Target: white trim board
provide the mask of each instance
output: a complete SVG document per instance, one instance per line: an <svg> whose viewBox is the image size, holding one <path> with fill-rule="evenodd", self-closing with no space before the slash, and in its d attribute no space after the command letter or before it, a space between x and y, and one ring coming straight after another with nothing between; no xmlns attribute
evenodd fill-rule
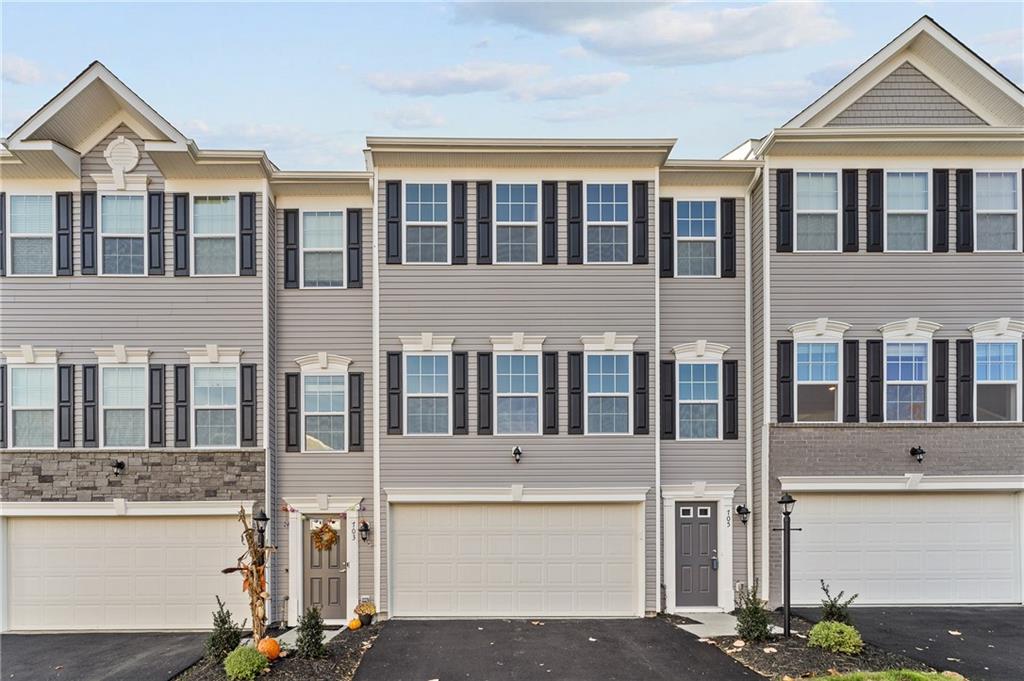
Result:
<svg viewBox="0 0 1024 681"><path fill-rule="evenodd" d="M68 516L191 516L236 515L243 506L250 514L255 500L179 501L129 501L118 497L106 502L6 502L0 505L0 517Z"/></svg>
<svg viewBox="0 0 1024 681"><path fill-rule="evenodd" d="M902 475L860 476L779 476L782 491L798 492L863 492L867 491L888 492L993 491L1024 491L1024 475L930 475L909 473Z"/></svg>
<svg viewBox="0 0 1024 681"><path fill-rule="evenodd" d="M568 503L612 502L633 503L645 502L649 487L582 487L578 488L525 486L520 483L506 486L480 487L393 487L385 489L388 503Z"/></svg>

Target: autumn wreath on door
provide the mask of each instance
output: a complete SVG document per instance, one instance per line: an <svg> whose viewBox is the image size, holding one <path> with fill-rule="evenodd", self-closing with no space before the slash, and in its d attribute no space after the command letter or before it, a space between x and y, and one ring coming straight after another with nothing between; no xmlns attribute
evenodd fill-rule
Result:
<svg viewBox="0 0 1024 681"><path fill-rule="evenodd" d="M330 551L338 540L338 533L334 527L336 524L341 525L337 520L324 521L326 520L312 520L311 525L310 536L313 546L319 551Z"/></svg>

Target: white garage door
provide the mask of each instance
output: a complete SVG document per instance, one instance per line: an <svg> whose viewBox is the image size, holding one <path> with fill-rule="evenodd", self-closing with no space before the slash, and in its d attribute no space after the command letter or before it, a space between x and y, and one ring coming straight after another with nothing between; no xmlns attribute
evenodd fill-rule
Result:
<svg viewBox="0 0 1024 681"><path fill-rule="evenodd" d="M797 603L817 603L821 597L819 578L830 584L834 593L844 589L848 594L859 593L857 604L1020 603L1021 595L1020 509L1015 494L912 493L892 494L802 494L798 498L793 517L793 525L804 529L793 534L793 601Z"/></svg>
<svg viewBox="0 0 1024 681"><path fill-rule="evenodd" d="M642 510L640 504L397 504L392 506L392 613L397 616L533 617L538 616L635 616L640 614L640 590L642 541L639 528Z"/></svg>
<svg viewBox="0 0 1024 681"><path fill-rule="evenodd" d="M207 517L21 517L8 519L8 611L10 628L26 630L67 629L110 630L211 628L211 612L216 610L215 595L224 600L238 623L247 617L248 605L241 591L241 579L237 574L223 575L220 570L233 565L243 550L240 540L240 523L233 517L215 516Z"/></svg>

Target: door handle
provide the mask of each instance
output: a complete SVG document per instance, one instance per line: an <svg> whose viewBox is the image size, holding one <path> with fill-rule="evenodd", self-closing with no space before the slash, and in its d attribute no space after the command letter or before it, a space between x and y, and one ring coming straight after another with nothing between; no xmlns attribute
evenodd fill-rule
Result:
<svg viewBox="0 0 1024 681"><path fill-rule="evenodd" d="M346 561L340 565L339 572L342 573L346 573L348 568L349 568L350 564L348 561Z"/></svg>
<svg viewBox="0 0 1024 681"><path fill-rule="evenodd" d="M711 561L711 567L713 571L718 571L718 562L717 549L713 549L713 553Z"/></svg>

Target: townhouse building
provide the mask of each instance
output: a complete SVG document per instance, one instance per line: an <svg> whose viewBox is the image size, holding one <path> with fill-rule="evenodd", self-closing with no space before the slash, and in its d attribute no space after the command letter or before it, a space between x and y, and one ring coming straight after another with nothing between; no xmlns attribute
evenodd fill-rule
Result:
<svg viewBox="0 0 1024 681"><path fill-rule="evenodd" d="M622 617L732 607L736 586L757 581L773 605L781 599L780 494L795 496L794 602L815 602L820 578L874 603L1021 603L1024 478L1021 372L1024 294L1020 196L1024 148L1024 92L925 16L788 123L716 160L671 160L672 139L368 138L364 171L282 171L262 152L200 149L100 63L93 64L1 142L0 176L0 630L205 628L217 594L238 614L246 610L235 576L220 574L242 551L237 513L263 509L269 517L271 619L294 624L306 606L318 605L329 622L344 621L363 598L391 617ZM320 551L311 536L327 524L338 541Z"/></svg>

